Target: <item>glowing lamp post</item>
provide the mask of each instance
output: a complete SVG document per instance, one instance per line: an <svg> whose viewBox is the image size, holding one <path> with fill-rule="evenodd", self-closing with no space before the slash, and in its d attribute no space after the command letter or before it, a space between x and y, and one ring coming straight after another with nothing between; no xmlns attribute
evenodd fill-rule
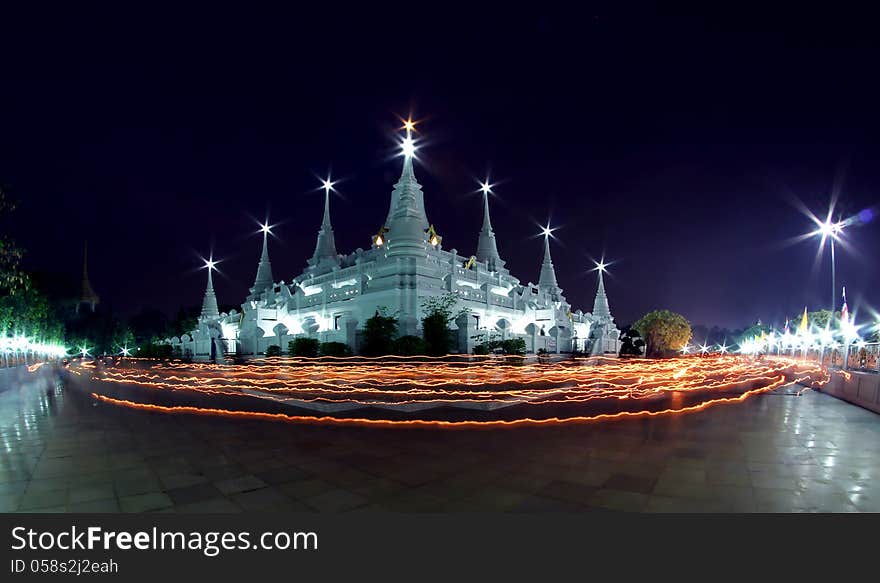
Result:
<svg viewBox="0 0 880 583"><path fill-rule="evenodd" d="M819 254L824 247L827 240L830 244L831 260L831 280L832 292L831 313L834 313L836 301L836 267L835 242L839 241L847 221L842 221L836 222L832 221L833 205L828 212L826 219L822 221L811 214L811 218L817 226L816 230L812 231L809 235L819 237Z"/></svg>

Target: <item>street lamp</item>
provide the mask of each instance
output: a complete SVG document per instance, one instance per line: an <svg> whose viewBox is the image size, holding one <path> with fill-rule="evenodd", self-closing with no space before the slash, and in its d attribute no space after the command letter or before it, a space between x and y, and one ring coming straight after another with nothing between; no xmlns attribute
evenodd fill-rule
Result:
<svg viewBox="0 0 880 583"><path fill-rule="evenodd" d="M808 235L820 237L819 248L819 254L823 249L826 241L830 241L831 261L831 282L832 292L831 313L833 317L836 305L836 265L835 242L840 240L841 235L846 224L846 221L832 221L833 205L828 212L826 219L822 221L811 214L811 218L818 227Z"/></svg>

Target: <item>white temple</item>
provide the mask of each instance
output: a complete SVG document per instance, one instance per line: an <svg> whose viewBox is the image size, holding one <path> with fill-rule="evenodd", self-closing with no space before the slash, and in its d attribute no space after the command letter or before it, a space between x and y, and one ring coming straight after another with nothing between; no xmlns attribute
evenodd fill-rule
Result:
<svg viewBox="0 0 880 583"><path fill-rule="evenodd" d="M345 343L357 354L359 347L359 333L367 320L382 308L398 317L399 335L420 335L423 299L453 293L467 313L453 323L459 353L471 353L475 345L487 339L524 338L528 352L543 350L552 353L579 351L591 354L618 353L619 337L605 292L601 264L598 270L598 286L592 313L572 310L559 285L550 252L550 231L545 229L543 256L538 283L523 284L505 268L490 219L488 183L483 186L483 220L474 255L462 255L455 249L446 250L426 215L424 195L412 169L414 148L408 123L402 172L391 194L388 214L382 229L372 237L370 248L342 254L337 251L330 213L331 182L325 182L324 210L314 252L303 271L288 282L274 280L268 250L268 225L263 228L263 246L253 285L239 312L219 313L211 272L214 263L208 263L208 281L197 330L166 341L180 354L204 360L230 354L248 358L262 355L271 344L286 352L289 341L300 336Z"/></svg>

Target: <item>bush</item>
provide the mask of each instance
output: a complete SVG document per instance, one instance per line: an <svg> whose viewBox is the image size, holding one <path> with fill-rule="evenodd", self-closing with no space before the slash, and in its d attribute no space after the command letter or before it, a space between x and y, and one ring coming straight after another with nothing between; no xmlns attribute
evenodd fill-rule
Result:
<svg viewBox="0 0 880 583"><path fill-rule="evenodd" d="M276 345L271 345L267 347L265 354L268 357L276 357L281 356L281 350L280 346Z"/></svg>
<svg viewBox="0 0 880 583"><path fill-rule="evenodd" d="M386 315L384 309L378 309L372 317L366 320L362 338L363 342L361 348L361 353L367 356L378 356L390 354L393 348L393 339L397 332L398 322L396 317Z"/></svg>
<svg viewBox="0 0 880 583"><path fill-rule="evenodd" d="M299 337L301 338L296 338L288 343L288 353L290 356L303 357L317 357L319 352L319 342L316 338Z"/></svg>
<svg viewBox="0 0 880 583"><path fill-rule="evenodd" d="M346 357L352 354L350 347L346 344L341 342L324 342L319 345L318 354L321 356Z"/></svg>
<svg viewBox="0 0 880 583"><path fill-rule="evenodd" d="M420 355L426 353L426 346L424 341L420 337L412 335L406 335L396 339L393 344L393 352L395 355L406 356Z"/></svg>
<svg viewBox="0 0 880 583"><path fill-rule="evenodd" d="M448 354L452 345L452 333L449 329L449 319L440 313L435 313L424 317L422 323L426 353L433 356L440 356Z"/></svg>
<svg viewBox="0 0 880 583"><path fill-rule="evenodd" d="M522 356L526 354L526 344L524 339L520 338L511 338L513 339L508 339L501 342L500 346L506 355L520 355Z"/></svg>
<svg viewBox="0 0 880 583"><path fill-rule="evenodd" d="M621 334L620 338L621 342L621 347L619 352L619 356L642 356L642 349L645 345L644 341L637 330L631 328L631 329Z"/></svg>
<svg viewBox="0 0 880 583"><path fill-rule="evenodd" d="M449 328L450 321L467 312L466 308L454 313L455 307L458 301L458 296L454 293L448 293L441 296L424 298L422 302L422 308L425 315L422 320L422 328L426 353L433 356L440 356L448 354L453 345L453 335Z"/></svg>
<svg viewBox="0 0 880 583"><path fill-rule="evenodd" d="M490 350L489 343L485 342L474 345L473 354L476 355L486 355L490 354Z"/></svg>

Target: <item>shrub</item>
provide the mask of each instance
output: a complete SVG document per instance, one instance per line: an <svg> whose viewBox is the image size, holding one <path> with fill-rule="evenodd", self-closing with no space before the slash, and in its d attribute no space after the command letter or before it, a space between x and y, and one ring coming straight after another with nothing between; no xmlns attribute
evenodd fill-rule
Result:
<svg viewBox="0 0 880 583"><path fill-rule="evenodd" d="M396 317L386 315L384 308L377 310L374 315L365 322L365 326L362 337L363 341L361 348L361 353L367 356L378 356L390 354L393 348L393 339L397 332L398 322Z"/></svg>
<svg viewBox="0 0 880 583"><path fill-rule="evenodd" d="M638 331L632 328L622 333L620 337L621 343L621 347L619 352L619 356L642 356L642 349L645 345L644 341L640 336Z"/></svg>
<svg viewBox="0 0 880 583"><path fill-rule="evenodd" d="M448 293L441 296L430 297L423 299L422 306L425 315L422 320L422 327L427 355L440 356L448 354L453 344L453 335L448 326L452 320L467 312L464 308L455 313L454 309L458 301L458 295L454 293Z"/></svg>
<svg viewBox="0 0 880 583"><path fill-rule="evenodd" d="M341 342L324 342L319 345L318 354L321 356L346 357L352 354L350 347L346 344Z"/></svg>
<svg viewBox="0 0 880 583"><path fill-rule="evenodd" d="M426 350L425 342L420 337L412 335L406 335L396 339L393 344L393 353L396 355L405 356L409 356L425 354Z"/></svg>
<svg viewBox="0 0 880 583"><path fill-rule="evenodd" d="M511 338L501 342L500 346L506 355L526 355L526 344L524 339L520 338Z"/></svg>
<svg viewBox="0 0 880 583"><path fill-rule="evenodd" d="M288 353L290 356L303 357L317 357L319 352L319 342L316 338L300 337L290 341L288 344Z"/></svg>
<svg viewBox="0 0 880 583"><path fill-rule="evenodd" d="M280 346L276 345L271 345L267 347L267 348L265 353L267 357L276 357L281 356L281 350Z"/></svg>

